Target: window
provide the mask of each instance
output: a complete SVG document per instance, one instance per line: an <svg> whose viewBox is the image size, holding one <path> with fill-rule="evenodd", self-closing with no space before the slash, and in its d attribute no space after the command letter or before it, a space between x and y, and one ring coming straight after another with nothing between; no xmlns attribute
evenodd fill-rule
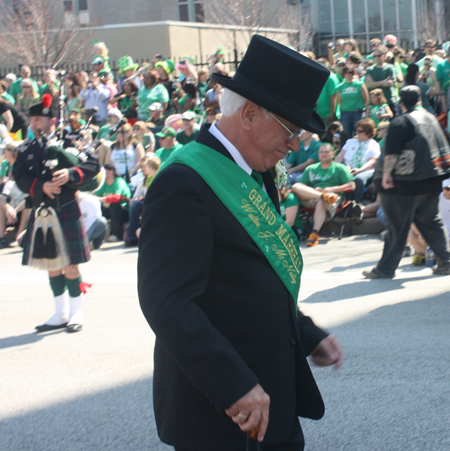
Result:
<svg viewBox="0 0 450 451"><path fill-rule="evenodd" d="M78 0L79 4L78 10L81 11L87 11L88 9L88 4L87 0Z"/></svg>
<svg viewBox="0 0 450 451"><path fill-rule="evenodd" d="M369 31L372 32L381 31L381 17L380 4L379 0L368 0L367 3L368 9L369 27Z"/></svg>
<svg viewBox="0 0 450 451"><path fill-rule="evenodd" d="M331 7L330 0L319 0L318 4L319 20L319 29L320 33L332 33L331 14Z"/></svg>
<svg viewBox="0 0 450 451"><path fill-rule="evenodd" d="M190 2L193 6L193 14L195 15L192 21L199 22L204 22L205 16L204 9L203 0L178 0L178 4L179 18L180 21L190 21L189 6Z"/></svg>
<svg viewBox="0 0 450 451"><path fill-rule="evenodd" d="M384 30L395 29L397 28L396 19L396 4L395 0L383 0L383 4L384 26ZM403 14L407 11L403 10L402 13Z"/></svg>
<svg viewBox="0 0 450 451"><path fill-rule="evenodd" d="M348 9L347 0L334 0L334 9L335 31L337 33L348 33L349 28L348 15Z"/></svg>
<svg viewBox="0 0 450 451"><path fill-rule="evenodd" d="M352 3L353 21L354 33L366 32L365 10L364 1L353 1Z"/></svg>
<svg viewBox="0 0 450 451"><path fill-rule="evenodd" d="M66 12L72 12L73 10L73 5L72 0L64 0L63 3L63 11Z"/></svg>

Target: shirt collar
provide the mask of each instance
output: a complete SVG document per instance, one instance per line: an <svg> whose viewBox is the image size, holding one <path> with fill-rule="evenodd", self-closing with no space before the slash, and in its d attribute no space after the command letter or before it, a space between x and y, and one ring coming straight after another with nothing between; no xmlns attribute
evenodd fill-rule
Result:
<svg viewBox="0 0 450 451"><path fill-rule="evenodd" d="M245 160L244 158L237 148L223 135L221 131L217 128L214 122L209 129L209 132L218 139L231 155L234 160L238 166L242 168L247 174L251 175L252 169Z"/></svg>

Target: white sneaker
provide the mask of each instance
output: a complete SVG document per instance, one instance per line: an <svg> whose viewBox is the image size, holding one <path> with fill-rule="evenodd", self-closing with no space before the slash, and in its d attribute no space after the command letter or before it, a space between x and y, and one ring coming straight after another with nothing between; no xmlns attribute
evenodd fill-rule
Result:
<svg viewBox="0 0 450 451"><path fill-rule="evenodd" d="M110 235L108 239L106 240L109 242L118 242L119 240L119 238L118 237L114 235Z"/></svg>

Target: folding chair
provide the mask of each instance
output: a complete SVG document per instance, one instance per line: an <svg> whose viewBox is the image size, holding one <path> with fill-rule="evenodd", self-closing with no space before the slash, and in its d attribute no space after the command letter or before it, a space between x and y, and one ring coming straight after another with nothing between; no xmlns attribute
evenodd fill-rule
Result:
<svg viewBox="0 0 450 451"><path fill-rule="evenodd" d="M323 232L335 219L339 213L343 220L338 239L341 240L346 226L350 237L352 234L352 223L351 219L352 201L345 200L343 204L339 205L333 218L325 221L321 228L319 232ZM312 231L313 229L313 221L314 213L315 209L308 208L304 207L300 207L300 212L302 220L304 226L301 237L302 240L306 240ZM343 192L348 193L353 191L352 189L348 189Z"/></svg>

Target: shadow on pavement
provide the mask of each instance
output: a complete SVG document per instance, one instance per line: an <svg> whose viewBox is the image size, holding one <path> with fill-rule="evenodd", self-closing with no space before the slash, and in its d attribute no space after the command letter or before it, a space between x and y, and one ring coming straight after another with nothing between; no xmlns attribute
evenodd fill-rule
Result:
<svg viewBox="0 0 450 451"><path fill-rule="evenodd" d="M52 332L42 333L36 333L36 332L14 336L2 338L0 340L0 349L12 348L13 347L26 345L35 343L42 340L46 337L50 335L54 335L62 332L66 333L64 329L60 329Z"/></svg>
<svg viewBox="0 0 450 451"><path fill-rule="evenodd" d="M87 396L54 405L14 417L3 419L0 424L1 451L105 451L134 451L139 450L166 451L174 449L162 444L156 434L152 400L152 377Z"/></svg>
<svg viewBox="0 0 450 451"><path fill-rule="evenodd" d="M321 421L301 420L306 440L306 449L320 451L364 451L383 450L422 451L442 451L450 449L450 436L447 423L450 416L450 387L448 383L448 375L450 371L450 351L448 333L450 318L450 304L447 292L428 298L423 298L380 307L355 320L335 327L332 331L338 338L344 350L345 358L342 368L336 372L328 368L312 368L328 410Z"/></svg>
<svg viewBox="0 0 450 451"><path fill-rule="evenodd" d="M358 281L354 281L335 287L321 291L315 292L307 298L301 301L303 303L333 302L350 299L397 290L403 290L406 288L402 285L407 282L419 281L425 279L439 277L431 275L403 278L400 277L392 279L365 279Z"/></svg>

